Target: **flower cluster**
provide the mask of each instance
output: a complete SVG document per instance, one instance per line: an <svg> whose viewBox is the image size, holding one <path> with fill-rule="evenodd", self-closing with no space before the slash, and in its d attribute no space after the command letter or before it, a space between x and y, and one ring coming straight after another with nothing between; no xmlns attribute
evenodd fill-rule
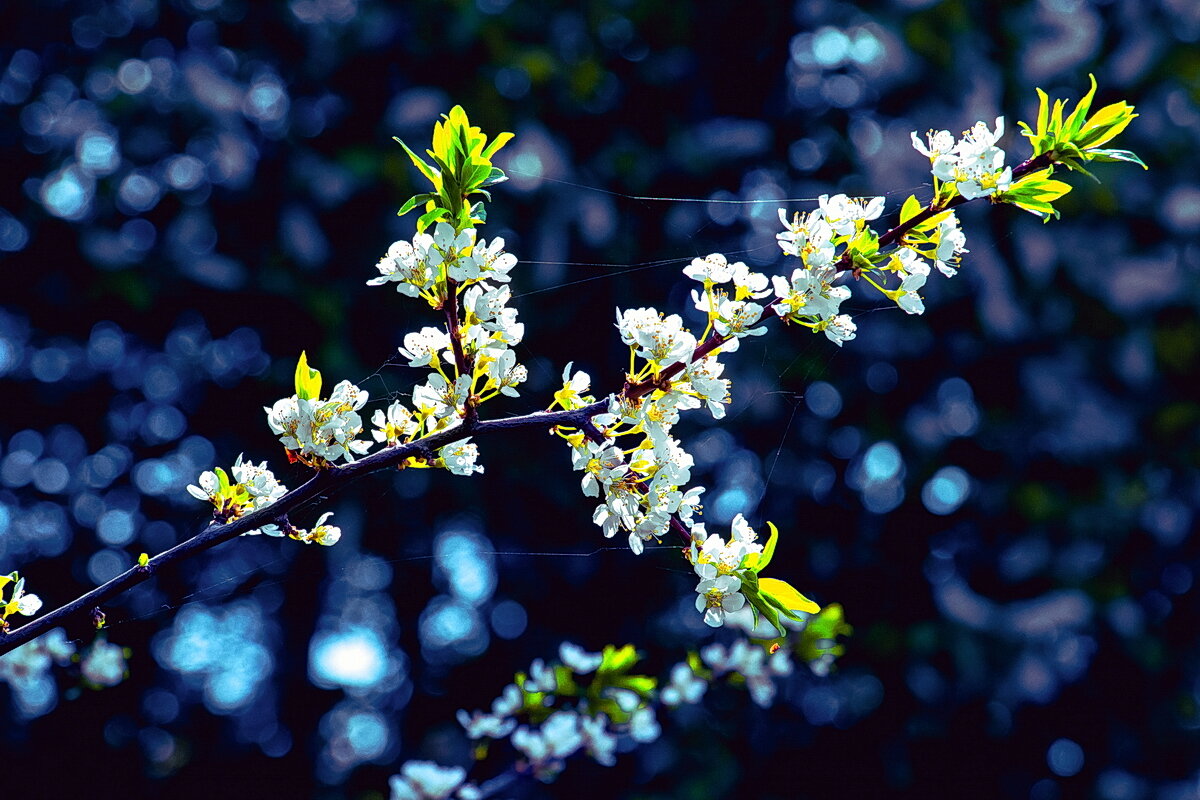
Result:
<svg viewBox="0 0 1200 800"><path fill-rule="evenodd" d="M36 698L43 698L47 695L45 685L52 680L49 674L53 665L64 666L70 662L75 653L75 646L67 638L63 628L55 628L47 634L24 645L10 653L0 656L0 681L10 685L18 708L25 704L24 695L29 694ZM38 699L31 704L36 706ZM24 595L27 599L33 595Z"/></svg>
<svg viewBox="0 0 1200 800"><path fill-rule="evenodd" d="M609 398L606 410L592 416L593 429L559 428L558 433L571 445L573 467L583 472L581 488L586 496L602 498L592 517L607 538L624 531L632 552L642 554L648 541L659 540L673 529L692 544L689 557L699 578L696 605L709 626L723 626L726 616L749 605L755 624L762 613L778 629L780 615L796 619L796 612L813 612L820 608L781 580L768 584L756 577L770 558L741 514L736 517L730 541L706 532L705 525L696 519L704 486L686 488L695 461L671 433L682 412L706 406L714 418L723 418L729 397L729 380L722 378L721 354L736 350L740 339L766 331L759 323L766 307L753 302L770 294L771 279L717 253L693 260L683 273L704 286L693 292L694 307L707 313L707 328L700 338L689 332L678 315L665 316L652 308L617 310L616 325L622 341L630 348L631 370L626 377L626 390ZM808 245L822 237L831 244L838 236L858 235L867 220L877 217L883 201L856 202L841 196L822 199L822 207L807 218L821 236L798 230L786 241L798 254L816 252ZM571 410L589 402L590 377L567 366L553 404ZM836 312L836 304L850 291L842 287L828 287L817 295ZM792 308L818 305L817 299L792 297ZM780 293L794 294L778 275L774 282ZM833 276L831 249L822 271ZM806 269L797 270L796 282L812 274ZM617 441L629 437L631 445L623 448Z"/></svg>
<svg viewBox="0 0 1200 800"><path fill-rule="evenodd" d="M438 222L433 236L419 231L411 242L402 240L391 244L387 253L375 266L381 275L368 281L368 285L384 285L395 282L397 292L410 297L422 297L434 308L438 308L445 295L445 283L447 279L460 283L486 279L505 284L510 280L509 272L517 262L517 258L503 250L504 240L496 237L490 244L481 239L476 242L476 228L469 228L456 232L453 226L445 222Z"/></svg>
<svg viewBox="0 0 1200 800"><path fill-rule="evenodd" d="M696 609L703 613L706 624L712 627L720 627L724 622L726 613L739 611L747 601L742 592L741 580L735 573L744 567L748 556L762 554L763 546L757 543L757 535L740 512L732 522L730 538L728 542L718 534L706 534L705 525L701 523L692 527L693 538L689 553L695 574L700 578L697 588Z"/></svg>
<svg viewBox="0 0 1200 800"><path fill-rule="evenodd" d="M786 209L779 209L779 218L785 229L775 236L782 253L800 258L802 266L793 270L790 276L774 275L771 280L776 300L772 308L779 317L823 333L837 346L856 337L856 326L849 316L840 313L840 304L852 294L847 286L835 285L840 274L837 268L837 247L845 244L849 253L865 251L877 237L867 224L881 215L884 204L884 198L851 198L843 194L823 195L818 199L818 208L806 214L794 213L789 221Z"/></svg>
<svg viewBox="0 0 1200 800"><path fill-rule="evenodd" d="M508 739L521 758L519 769L547 782L561 771L567 758L584 750L599 763L608 766L615 764L618 744L622 738L642 744L656 739L661 731L653 709L655 680L649 677L629 674L638 657L632 647L606 647L602 653L591 653L568 641L559 647L559 663L549 665L537 658L526 673L519 673L494 702L490 713L458 711L458 719L470 739L478 741ZM486 753L486 746L477 751ZM688 689L689 697L696 691Z"/></svg>
<svg viewBox="0 0 1200 800"><path fill-rule="evenodd" d="M317 468L344 458L348 462L354 460L354 454L365 454L370 448L370 441L355 438L363 431L362 419L357 412L367 403L368 393L349 381L343 381L336 385L328 400L297 394L279 400L270 408L264 408L268 416L268 424L287 450L290 459Z"/></svg>
<svg viewBox="0 0 1200 800"><path fill-rule="evenodd" d="M277 480L265 461L258 465L251 461L243 461L243 454L239 454L231 470L233 480L222 468L204 472L200 475L196 484L187 486L188 493L198 500L210 502L214 507L214 519L220 523L232 521L250 512L270 505L288 492L287 488ZM282 535L277 526L269 525L259 529L248 531L246 535L265 534L275 536Z"/></svg>
<svg viewBox="0 0 1200 800"><path fill-rule="evenodd" d="M700 654L705 664L712 670L714 678L729 673L740 675L744 680L753 701L762 708L771 706L776 693L775 678L791 675L793 664L788 650L780 649L768 655L764 649L745 640L739 640L728 648L717 642L704 648Z"/></svg>
<svg viewBox="0 0 1200 800"><path fill-rule="evenodd" d="M1012 183L1012 170L1004 165L1005 152L995 144L1004 133L1004 117L996 118L994 132L980 120L957 141L948 130L930 131L926 134L927 144L921 142L915 130L911 134L913 147L931 160L933 175L940 181L953 184L960 195L969 200L1006 191Z"/></svg>
<svg viewBox="0 0 1200 800"><path fill-rule="evenodd" d="M447 222L438 222L433 235L418 233L411 244L398 241L380 263L381 276L367 282L373 286L396 281L398 290L410 296L424 296L435 309L457 309L462 313L445 329L428 326L405 335L399 352L410 367L431 369L429 376L412 391L412 410L395 400L386 411L377 410L372 419L374 439L389 445L402 444L461 423L469 406L476 406L497 395L519 397L518 386L527 380L527 368L518 363L512 347L522 342L525 326L517 321L517 310L508 305L512 296L507 284L517 259L503 250L504 239L478 240L475 227L457 231ZM442 449L439 464L455 474L467 475L484 470L475 464L477 452L474 444L461 443ZM413 462L407 466L430 466Z"/></svg>
<svg viewBox="0 0 1200 800"><path fill-rule="evenodd" d="M256 510L270 506L288 492L287 488L277 480L265 462L257 465L252 461L244 461L240 453L231 470L232 478L221 468L203 472L198 479L198 485L188 485L187 492L197 499L210 502L215 508L214 519L221 523L229 522ZM325 512L311 530L298 529L285 520L280 524L273 523L247 531L241 535L265 535L278 537L287 536L300 542L333 545L340 539L341 532L338 527L326 523L333 512Z"/></svg>
<svg viewBox="0 0 1200 800"><path fill-rule="evenodd" d="M492 703L490 712L458 710L457 717L468 738L475 742L474 757L477 762L487 758L495 746L506 740L516 755L515 771L549 783L561 773L570 757L583 753L603 766L614 766L618 753L657 740L662 732L657 707L671 709L698 703L720 678L747 689L756 705L769 708L777 695L777 681L794 673L792 654L804 647L804 637L782 640L769 648L741 639L729 646L713 643L669 668L669 679L659 687L655 678L631 673L641 657L632 646L606 646L602 652L590 652L568 641L560 645L557 662L549 663L537 658L526 672L517 674ZM468 771L461 767L440 767L427 761L406 762L398 775L391 777L392 800L416 798L458 798L466 800L476 796L481 789L466 780ZM822 629L813 634L832 638L844 631L826 632ZM735 535L753 534L742 522Z"/></svg>
<svg viewBox="0 0 1200 800"><path fill-rule="evenodd" d="M695 309L706 312L711 328L728 339L723 348L726 353L737 349L739 340L746 336L758 336L766 333L766 328L754 326L761 320L763 306L753 301L770 295L769 281L764 274L751 271L743 262L729 263L722 254L711 254L703 259L694 259L689 267L684 269L684 274L703 284L703 290L692 290L692 298ZM730 284L733 291L731 296L724 284Z"/></svg>

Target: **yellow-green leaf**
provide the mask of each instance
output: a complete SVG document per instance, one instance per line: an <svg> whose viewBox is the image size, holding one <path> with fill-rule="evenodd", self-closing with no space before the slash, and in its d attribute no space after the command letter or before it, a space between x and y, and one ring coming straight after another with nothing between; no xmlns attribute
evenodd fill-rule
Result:
<svg viewBox="0 0 1200 800"><path fill-rule="evenodd" d="M485 148L482 153L482 157L489 160L492 156L509 142L515 135L510 132L502 132L495 137L490 145Z"/></svg>
<svg viewBox="0 0 1200 800"><path fill-rule="evenodd" d="M816 613L820 610L820 606L800 593L793 587L785 581L772 578L759 578L759 587L762 594L769 595L773 597L789 610Z"/></svg>
<svg viewBox="0 0 1200 800"><path fill-rule="evenodd" d="M306 353L302 350L295 372L295 379L296 397L306 400L319 398L320 396L322 382L321 373L317 370L310 368L307 361Z"/></svg>
<svg viewBox="0 0 1200 800"><path fill-rule="evenodd" d="M751 569L756 573L760 573L763 569L767 567L771 561L777 544L778 536L778 529L768 520L767 524L771 532L767 542L761 553L753 553L747 556L746 566Z"/></svg>

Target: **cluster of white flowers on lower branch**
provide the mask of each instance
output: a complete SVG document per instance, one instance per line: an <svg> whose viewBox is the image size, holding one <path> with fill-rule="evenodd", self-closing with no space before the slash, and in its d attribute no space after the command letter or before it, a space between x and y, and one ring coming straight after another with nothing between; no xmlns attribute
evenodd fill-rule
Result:
<svg viewBox="0 0 1200 800"><path fill-rule="evenodd" d="M232 477L219 467L201 474L196 485L189 485L186 490L196 499L208 501L214 506L214 519L222 523L232 521L252 511L269 506L287 493L287 488L277 480L265 462L257 465L239 455L230 472ZM302 542L332 545L339 541L341 534L340 528L326 523L333 513L325 512L310 530L295 527L285 520L247 531L243 535L263 534L279 537L287 536Z"/></svg>
<svg viewBox="0 0 1200 800"><path fill-rule="evenodd" d="M699 703L719 680L746 688L754 704L768 709L777 697L777 681L792 674L796 657L822 675L828 671L830 661L842 651L835 638L850 633L836 604L798 627L800 632L763 645L739 638L729 646L714 642L671 667L665 682L634 671L641 658L632 645L604 647L601 652L589 652L570 642L560 645L558 662L534 661L526 672L518 673L487 711L459 711L457 717L468 738L476 742L474 758L478 764L497 756L514 761L515 772L547 783L556 779L572 756L583 753L605 767L616 764L617 754L654 741L662 734L659 711ZM481 795L481 785L467 780L468 770L463 767L441 767L429 761L407 762L391 780L391 800L427 800L445 798L470 799Z"/></svg>

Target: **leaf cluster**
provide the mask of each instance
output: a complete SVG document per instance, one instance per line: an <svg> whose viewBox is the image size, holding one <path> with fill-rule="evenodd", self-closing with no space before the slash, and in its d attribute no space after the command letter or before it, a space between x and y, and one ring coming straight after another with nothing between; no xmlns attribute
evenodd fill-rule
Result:
<svg viewBox="0 0 1200 800"><path fill-rule="evenodd" d="M1137 115L1133 107L1122 101L1108 105L1088 116L1097 87L1094 75L1089 75L1092 86L1067 117L1063 118L1066 100L1058 98L1051 109L1049 97L1042 89L1036 89L1040 100L1035 130L1025 122L1018 122L1024 135L1031 140L1034 158L1049 153L1053 162L1095 178L1082 166L1082 162L1097 161L1106 162L1127 161L1147 168L1140 158L1130 151L1104 148L1100 147L1121 133Z"/></svg>
<svg viewBox="0 0 1200 800"><path fill-rule="evenodd" d="M433 185L433 191L416 194L407 200L397 213L402 216L420 204L424 204L425 211L418 220L416 226L419 233L439 221L449 222L458 232L485 221L486 215L482 201L471 203L470 198L478 194L490 202L491 196L485 188L507 180L505 173L491 163L491 157L513 138L512 132L499 133L488 145L488 138L479 127L470 125L467 115L461 106L456 106L442 116L442 122L435 123L432 146L426 153L434 164L428 163L397 137L393 137L403 148L419 171Z"/></svg>
<svg viewBox="0 0 1200 800"><path fill-rule="evenodd" d="M786 636L787 632L780 622L780 616L799 622L805 622L807 618L796 613L814 614L820 611L820 607L785 581L774 578L760 578L758 574L770 564L776 548L778 537L778 528L768 521L771 533L762 552L748 554L738 575L742 585L741 590L751 607L756 625L761 615L779 631L781 636Z"/></svg>

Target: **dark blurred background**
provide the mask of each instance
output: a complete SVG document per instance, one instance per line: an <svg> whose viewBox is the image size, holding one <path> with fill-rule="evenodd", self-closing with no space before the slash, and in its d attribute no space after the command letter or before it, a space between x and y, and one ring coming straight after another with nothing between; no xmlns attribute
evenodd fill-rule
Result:
<svg viewBox="0 0 1200 800"><path fill-rule="evenodd" d="M388 244L413 232L394 209L422 185L392 135L422 150L437 116L458 102L485 131L518 134L499 160L513 179L496 190L484 236L501 235L521 261L512 284L527 335L518 353L531 372L521 397L488 405L493 416L543 409L567 360L591 372L597 394L619 388L626 357L611 325L615 306L691 314L682 265L716 250L768 272L788 270L774 244L778 206L804 211L819 193L886 194L891 215L910 193L928 198L928 163L909 146L909 133L1007 117L1009 163L1028 155L1015 123L1036 113L1035 86L1076 100L1096 73L1100 104L1125 98L1142 114L1118 142L1151 166L1096 165L1102 185L1074 176L1058 223L976 203L961 212L971 252L959 277L929 281L926 316L910 317L860 290L849 303L860 335L841 349L804 331L775 329L728 360L735 399L722 425L695 414L676 431L696 456L710 528L740 513L783 530L777 569L820 603L841 602L856 631L832 676L793 675L774 708L761 712L737 689L712 690L703 707L663 717L664 738L603 768L578 757L550 789L522 786L530 797L1003 797L1185 800L1200 797L1200 608L1195 593L1200 397L1195 388L1200 210L1200 5L1190 0L793 2L455 2L119 0L12 4L0 36L0 388L0 570L18 569L52 606L199 531L208 515L183 489L202 471L246 453L295 487L305 473L287 465L260 408L287 394L301 348L331 383L348 377L372 392L370 410L406 393L421 373L393 363L403 333L433 323L427 308L365 283ZM559 641L635 643L661 672L710 635L691 606L694 581L671 548L634 556L602 538L560 442L535 434L480 442L486 474L466 479L429 471L370 476L329 500L345 538L330 550L262 537L239 539L159 577L108 606L109 640L130 649L128 680L99 692L82 686L77 665L3 688L5 793L29 797L242 796L265 791L332 798L386 797L386 779L409 757L468 763L455 709L484 707L534 657L553 657ZM751 201L743 204L634 199L630 196ZM84 649L94 637L83 625L67 632Z"/></svg>

